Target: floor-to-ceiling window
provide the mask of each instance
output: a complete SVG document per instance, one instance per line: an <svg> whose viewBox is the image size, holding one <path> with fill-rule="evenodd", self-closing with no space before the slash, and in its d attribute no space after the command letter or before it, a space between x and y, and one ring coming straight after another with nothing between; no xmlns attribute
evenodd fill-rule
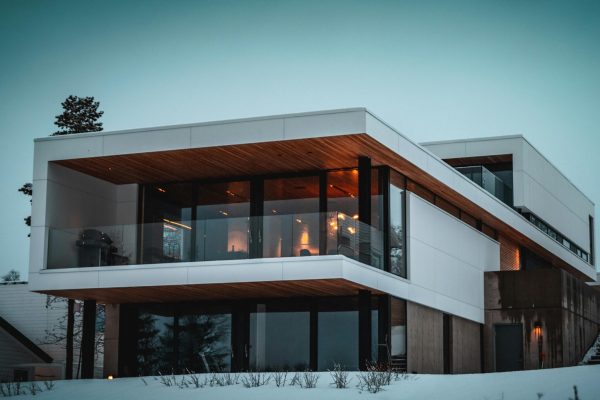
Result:
<svg viewBox="0 0 600 400"><path fill-rule="evenodd" d="M144 189L144 200L142 240L143 240L142 263L158 263L188 261L192 258L192 238L193 202L194 185L190 183L176 183L170 184L146 185Z"/></svg>
<svg viewBox="0 0 600 400"><path fill-rule="evenodd" d="M188 261L205 261L271 257L292 257L325 254L341 254L402 276L406 276L403 258L403 223L402 188L388 182L387 168L377 167L372 169L370 180L370 215L359 222L358 169L338 170L303 176L257 177L251 179L229 181L143 185L142 225L140 239L142 263L154 263ZM390 180L398 175L392 171Z"/></svg>
<svg viewBox="0 0 600 400"><path fill-rule="evenodd" d="M389 206L389 248L390 272L403 277L407 277L406 264L404 246L404 185L404 177L392 169L390 173Z"/></svg>
<svg viewBox="0 0 600 400"><path fill-rule="evenodd" d="M406 302L407 301L393 297L391 299L391 313L390 327L391 339L390 354L392 358L405 358L407 353L406 350L407 327L406 318Z"/></svg>
<svg viewBox="0 0 600 400"><path fill-rule="evenodd" d="M263 210L262 257L272 257L308 256L319 254L319 176L314 176L265 179L264 183Z"/></svg>
<svg viewBox="0 0 600 400"><path fill-rule="evenodd" d="M278 307L274 309L269 309L266 304L257 304L255 311L250 313L249 351L249 362L250 370L291 371L301 371L310 368L310 312L306 310L285 310L285 307Z"/></svg>
<svg viewBox="0 0 600 400"><path fill-rule="evenodd" d="M233 182L207 183L199 184L197 188L196 213L196 260L221 260L250 258L250 206L251 198L249 181L235 181Z"/></svg>
<svg viewBox="0 0 600 400"><path fill-rule="evenodd" d="M125 325L121 331L122 339L125 343L122 356L126 359L124 371L125 375L152 375L172 373L182 373L187 371L202 372L216 372L229 371L231 364L231 314L221 307L204 307L175 304L153 304L130 307L127 319L122 321Z"/></svg>

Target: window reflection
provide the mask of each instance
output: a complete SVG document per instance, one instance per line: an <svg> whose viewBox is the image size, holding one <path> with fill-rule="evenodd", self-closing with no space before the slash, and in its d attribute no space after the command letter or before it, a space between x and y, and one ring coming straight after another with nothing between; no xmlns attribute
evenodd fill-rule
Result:
<svg viewBox="0 0 600 400"><path fill-rule="evenodd" d="M231 314L208 313L200 311L177 312L172 307L156 305L139 306L134 332L136 336L135 345L135 360L137 375L151 375L177 373L183 373L187 370L197 372L218 372L230 370L231 356Z"/></svg>
<svg viewBox="0 0 600 400"><path fill-rule="evenodd" d="M404 190L402 189L404 186L403 177L394 171L391 171L390 180L390 191L389 195L390 199L390 223L389 227L390 259L390 272L399 276L406 277L406 264L404 259L403 204Z"/></svg>
<svg viewBox="0 0 600 400"><path fill-rule="evenodd" d="M246 180L236 182L225 182L199 185L196 209L197 226L196 243L196 256L198 260L213 260L242 259L249 258L249 244L250 188L250 183Z"/></svg>
<svg viewBox="0 0 600 400"><path fill-rule="evenodd" d="M321 311L318 315L318 369L322 371L325 370L332 370L336 364L340 364L347 370L358 370L358 311Z"/></svg>
<svg viewBox="0 0 600 400"><path fill-rule="evenodd" d="M263 230L263 257L282 257L319 255L319 181L318 176L303 177L275 179L268 179L264 181Z"/></svg>
<svg viewBox="0 0 600 400"><path fill-rule="evenodd" d="M301 311L295 312L267 312L264 304L259 304L257 312L250 314L250 369L256 371L303 371L309 367L310 359L310 313Z"/></svg>
<svg viewBox="0 0 600 400"><path fill-rule="evenodd" d="M145 201L143 239L143 250L142 254L144 263L158 263L187 261L191 260L192 232L191 219L192 221L193 188L192 184L177 183L171 184L149 185L145 187Z"/></svg>

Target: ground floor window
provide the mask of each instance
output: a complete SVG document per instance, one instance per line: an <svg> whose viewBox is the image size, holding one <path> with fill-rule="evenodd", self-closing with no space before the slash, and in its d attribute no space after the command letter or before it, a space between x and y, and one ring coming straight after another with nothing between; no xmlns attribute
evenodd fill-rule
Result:
<svg viewBox="0 0 600 400"><path fill-rule="evenodd" d="M389 298L385 296L354 296L342 297L296 298L218 302L121 305L119 348L119 375L132 376L193 372L260 371L277 371L329 370L338 364L349 370L358 370L363 361L378 362L384 354L380 349L388 347L388 326L383 326L379 311L388 304Z"/></svg>

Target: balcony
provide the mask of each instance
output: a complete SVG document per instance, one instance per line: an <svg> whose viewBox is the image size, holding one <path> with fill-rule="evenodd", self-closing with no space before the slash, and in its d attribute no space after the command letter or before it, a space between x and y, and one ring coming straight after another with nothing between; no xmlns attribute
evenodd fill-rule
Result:
<svg viewBox="0 0 600 400"><path fill-rule="evenodd" d="M478 165L476 166L472 166L456 167L457 170L471 180L488 192L506 204L512 207L513 205L513 195L512 188L495 174L482 165Z"/></svg>
<svg viewBox="0 0 600 400"><path fill-rule="evenodd" d="M177 221L166 219L158 223L82 227L65 229L49 227L46 269L80 268L211 261L290 257L307 257L321 255L341 255L383 269L383 232L341 212L319 213L295 214L229 218L225 215L221 218L186 221Z"/></svg>

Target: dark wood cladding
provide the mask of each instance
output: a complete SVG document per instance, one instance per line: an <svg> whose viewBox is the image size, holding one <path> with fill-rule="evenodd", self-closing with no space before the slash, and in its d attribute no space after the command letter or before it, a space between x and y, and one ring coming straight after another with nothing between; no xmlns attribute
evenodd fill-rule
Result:
<svg viewBox="0 0 600 400"><path fill-rule="evenodd" d="M62 297L87 300L94 300L106 304L170 302L209 300L224 300L253 298L307 296L344 296L357 295L359 290L368 289L377 294L381 292L342 279L323 279L319 280L303 280L272 282L256 282L183 285L137 287L107 288L60 290L44 291L40 293Z"/></svg>

